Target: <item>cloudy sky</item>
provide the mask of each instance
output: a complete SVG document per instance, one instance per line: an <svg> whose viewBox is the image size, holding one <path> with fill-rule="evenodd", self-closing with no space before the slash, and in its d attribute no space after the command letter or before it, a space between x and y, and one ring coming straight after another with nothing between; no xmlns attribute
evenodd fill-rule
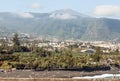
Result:
<svg viewBox="0 0 120 81"><path fill-rule="evenodd" d="M55 10L64 9L72 9L84 14L98 17L105 17L120 18L120 0L0 0L0 12L18 12L16 13L21 12L36 12L43 13L50 12ZM29 16L31 15L27 14L25 14Z"/></svg>

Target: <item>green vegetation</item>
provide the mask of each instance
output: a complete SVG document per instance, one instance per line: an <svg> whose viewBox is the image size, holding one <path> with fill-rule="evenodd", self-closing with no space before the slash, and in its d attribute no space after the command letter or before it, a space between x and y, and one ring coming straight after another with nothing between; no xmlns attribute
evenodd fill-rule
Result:
<svg viewBox="0 0 120 81"><path fill-rule="evenodd" d="M30 69L43 70L61 70L77 70L82 71L82 70L86 71L101 70L110 70L110 67L114 66L115 67L119 68L120 66L120 62L119 57L120 59L120 54L113 53L107 54L99 54L100 52L98 51L97 50L95 54L88 54L82 53L74 49L74 51L70 49L62 49L58 51L54 50L50 51L44 47L40 48L35 48L35 51L33 52L14 52L11 54L0 54L0 67L5 69L8 68L26 69ZM112 61L108 60L111 59L112 59Z"/></svg>
<svg viewBox="0 0 120 81"><path fill-rule="evenodd" d="M70 45L66 48L57 48L46 46L48 47L33 47L35 46L28 47L22 46L20 45L20 41L17 34L15 34L13 38L13 46L9 46L5 45L7 43L3 43L0 48L0 68L5 69L9 69L13 68L20 69L27 69L44 70L71 70L86 71L103 70L110 70L112 66L112 68L120 68L120 54L118 48L116 51L108 53L104 53L100 50L103 49L99 47L95 47L93 48L97 51L94 53L81 53L80 50L82 49L78 48L78 44Z"/></svg>
<svg viewBox="0 0 120 81"><path fill-rule="evenodd" d="M18 16L10 15L12 14L8 12L6 13L0 13L0 18L4 19L0 23L0 36L11 36L13 32L15 32L19 30L19 34L25 33L40 36L41 38L41 36L46 38L50 38L67 39L72 39L89 40L99 40L99 41L103 40L111 41L109 40L118 41L120 40L120 20L115 19L99 18L86 17L79 15L75 15L76 17L76 19L70 19L66 20L62 19L56 19L48 17L53 13L29 13L31 14L35 17L30 19L25 18L21 18ZM73 15L71 14L73 13L77 13L73 11L70 12L73 12L69 14ZM62 12L61 10L60 12ZM20 33L21 32L23 33Z"/></svg>

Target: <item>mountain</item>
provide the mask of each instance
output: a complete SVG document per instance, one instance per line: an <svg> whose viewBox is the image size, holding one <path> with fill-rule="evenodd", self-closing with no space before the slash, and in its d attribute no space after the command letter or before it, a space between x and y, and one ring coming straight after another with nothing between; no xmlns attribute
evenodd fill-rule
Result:
<svg viewBox="0 0 120 81"><path fill-rule="evenodd" d="M57 10L51 13L51 15L49 17L56 19L64 19L62 20L67 19L76 19L80 17L89 17L87 16L73 10L69 9L65 9L63 10Z"/></svg>
<svg viewBox="0 0 120 81"><path fill-rule="evenodd" d="M20 13L2 12L0 14L0 36L8 36L12 35L12 33L16 32L20 34L27 34L34 35L40 37L50 38L65 39L74 39L87 40L91 40L108 41L116 41L120 40L120 20L116 19L100 18L96 18L85 15L70 9L65 9L63 10L58 10L48 13L38 13L28 12Z"/></svg>

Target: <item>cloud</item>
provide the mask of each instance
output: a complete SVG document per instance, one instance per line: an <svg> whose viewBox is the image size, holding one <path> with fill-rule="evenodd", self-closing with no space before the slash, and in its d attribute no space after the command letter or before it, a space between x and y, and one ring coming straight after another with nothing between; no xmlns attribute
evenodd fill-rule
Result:
<svg viewBox="0 0 120 81"><path fill-rule="evenodd" d="M39 3L33 3L29 6L33 9L40 9L40 7L41 7Z"/></svg>
<svg viewBox="0 0 120 81"><path fill-rule="evenodd" d="M19 13L18 15L23 18L33 18L35 17L31 14L27 12L21 12L23 13Z"/></svg>
<svg viewBox="0 0 120 81"><path fill-rule="evenodd" d="M51 18L60 19L75 19L77 17L69 14L70 13L58 14L52 13L49 17Z"/></svg>
<svg viewBox="0 0 120 81"><path fill-rule="evenodd" d="M93 14L97 16L101 16L114 17L120 17L120 6L108 5L100 5L102 6L98 6L94 9Z"/></svg>

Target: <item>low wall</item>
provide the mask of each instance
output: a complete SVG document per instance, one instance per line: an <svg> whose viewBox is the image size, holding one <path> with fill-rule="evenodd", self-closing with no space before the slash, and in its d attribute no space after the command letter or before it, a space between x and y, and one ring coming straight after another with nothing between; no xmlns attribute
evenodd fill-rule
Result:
<svg viewBox="0 0 120 81"><path fill-rule="evenodd" d="M57 78L49 78L47 79L45 78L41 79L43 78L38 79L34 79L30 78L32 79L28 78L29 79L25 78L8 78L6 79L0 78L0 81L120 81L120 79L95 79L97 80L93 79L95 80L89 79L71 79Z"/></svg>

